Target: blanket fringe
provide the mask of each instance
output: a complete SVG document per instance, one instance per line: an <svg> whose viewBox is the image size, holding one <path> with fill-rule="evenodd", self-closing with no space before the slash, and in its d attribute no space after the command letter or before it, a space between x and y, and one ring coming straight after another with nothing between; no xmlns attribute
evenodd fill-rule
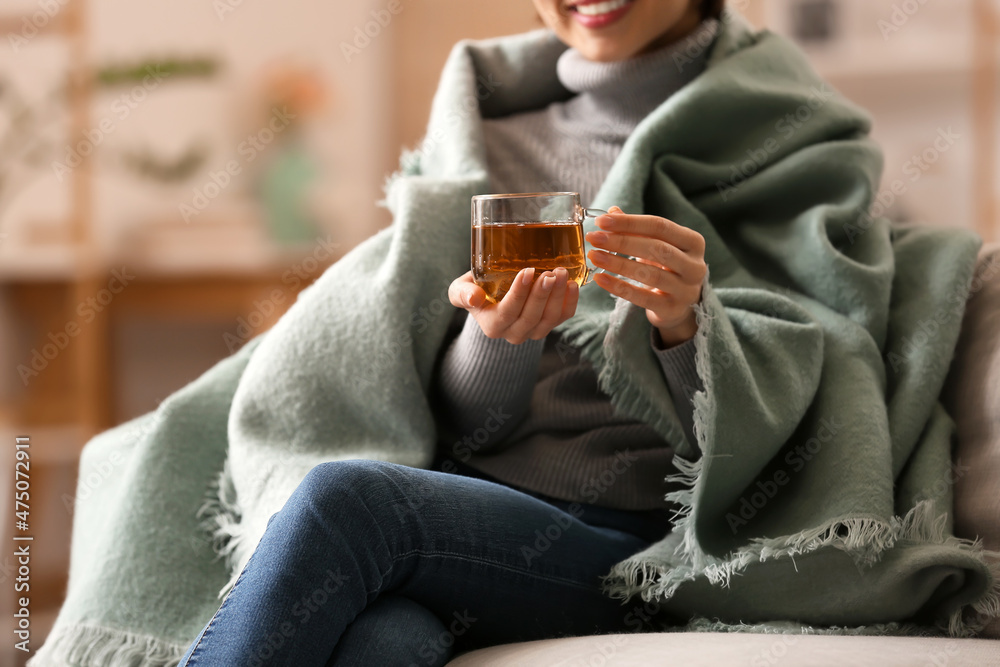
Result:
<svg viewBox="0 0 1000 667"><path fill-rule="evenodd" d="M955 637L962 637L975 636L995 622L1000 624L1000 553L981 550L985 557L993 559L989 566L992 577L992 587L983 597L969 605L959 608L952 612L947 623L948 634ZM994 633L993 638L999 638Z"/></svg>
<svg viewBox="0 0 1000 667"><path fill-rule="evenodd" d="M593 325L592 321L582 316L577 316L568 320L556 329L561 336L563 343L575 349L596 368L600 368L605 362L603 346L603 337L599 332L602 328Z"/></svg>
<svg viewBox="0 0 1000 667"><path fill-rule="evenodd" d="M243 552L244 533L241 529L242 513L239 506L231 474L230 463L228 457L221 472L209 485L206 490L203 503L196 514L201 521L200 526L211 537L213 549L217 558L223 558L229 572L233 573L238 555ZM233 585L239 573L235 573L217 595L219 599L223 598Z"/></svg>
<svg viewBox="0 0 1000 667"><path fill-rule="evenodd" d="M28 661L28 667L64 667L69 664L75 667L133 667L138 664L147 667L171 667L177 664L187 649L187 645L172 644L154 637L136 634L102 626L81 624L54 628L38 653Z"/></svg>
<svg viewBox="0 0 1000 667"><path fill-rule="evenodd" d="M422 148L410 149L404 147L401 152L398 168L385 177L382 188L383 192L383 197L375 202L377 206L385 208L391 212L395 212L393 197L394 187L398 180L406 176L417 175L421 174L421 166Z"/></svg>
<svg viewBox="0 0 1000 667"><path fill-rule="evenodd" d="M667 498L679 504L675 529L683 536L674 553L682 563L668 568L651 564L634 557L617 564L602 579L604 590L612 597L626 600L637 593L646 601L668 599L686 582L703 576L714 585L728 586L731 578L752 563L774 558L792 558L824 548L837 548L850 555L859 567L871 566L879 560L884 552L898 543L946 545L965 551L986 565L992 580L990 590L979 600L956 610L938 624L939 629L953 637L972 637L1000 614L1000 553L984 550L980 540L968 540L947 534L947 513L936 513L933 501L925 500L917 504L902 517L893 517L888 521L872 517L850 517L831 520L814 528L778 538L755 538L745 546L723 558L714 557L702 551L697 545L691 520L692 490L683 490L669 493ZM679 472L667 479L693 488L701 469L701 461L691 462L679 458L674 461Z"/></svg>
<svg viewBox="0 0 1000 667"><path fill-rule="evenodd" d="M926 626L907 623L882 623L863 626L836 626L820 627L792 622L771 622L758 624L736 623L728 623L703 617L694 617L686 625L669 628L669 632L732 632L762 634L842 635L851 636L908 636L935 637L939 635Z"/></svg>

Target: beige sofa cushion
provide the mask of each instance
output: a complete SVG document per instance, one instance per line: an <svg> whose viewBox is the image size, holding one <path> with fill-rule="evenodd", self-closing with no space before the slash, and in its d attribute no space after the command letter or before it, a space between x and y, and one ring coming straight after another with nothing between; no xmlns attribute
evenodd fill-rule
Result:
<svg viewBox="0 0 1000 667"><path fill-rule="evenodd" d="M758 667L786 666L791 667L843 666L858 667L980 667L1000 664L1000 642L980 639L807 635L789 635L734 633L700 633L653 633L610 635L554 639L497 646L464 654L449 662L447 667L725 667L745 666Z"/></svg>
<svg viewBox="0 0 1000 667"><path fill-rule="evenodd" d="M987 550L1000 550L1000 245L992 244L981 252L963 322L962 331L942 398L945 406L956 422L958 438L955 454L955 534L967 538L981 537ZM984 636L1000 638L1000 619L988 626Z"/></svg>

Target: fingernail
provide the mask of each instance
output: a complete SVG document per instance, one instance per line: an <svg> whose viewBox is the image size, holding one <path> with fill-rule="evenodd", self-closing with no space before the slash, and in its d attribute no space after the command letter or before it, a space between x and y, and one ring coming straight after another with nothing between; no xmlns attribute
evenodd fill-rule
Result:
<svg viewBox="0 0 1000 667"><path fill-rule="evenodd" d="M607 215L601 215L596 220L597 224L602 228L606 229L610 229L614 227L616 223L615 219L611 216Z"/></svg>
<svg viewBox="0 0 1000 667"><path fill-rule="evenodd" d="M533 279L534 273L534 268L528 268L522 271L522 284L526 286L531 284Z"/></svg>
<svg viewBox="0 0 1000 667"><path fill-rule="evenodd" d="M601 244L606 243L608 239L608 235L602 232L590 232L588 235L588 240L595 244Z"/></svg>
<svg viewBox="0 0 1000 667"><path fill-rule="evenodd" d="M547 275L542 280L542 290L548 290L552 288L555 282L555 277L551 275Z"/></svg>

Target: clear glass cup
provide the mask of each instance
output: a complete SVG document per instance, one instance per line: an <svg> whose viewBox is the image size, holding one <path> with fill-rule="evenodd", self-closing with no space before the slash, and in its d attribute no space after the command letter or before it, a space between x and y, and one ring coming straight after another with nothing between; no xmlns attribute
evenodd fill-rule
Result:
<svg viewBox="0 0 1000 667"><path fill-rule="evenodd" d="M484 289L489 300L494 303L500 301L509 289L518 272L525 268L535 267L535 280L542 273L560 267L567 269L569 279L582 286L590 282L595 274L604 270L588 267L583 227L584 220L608 213L600 209L581 207L579 193L570 192L530 193L478 195L472 197L472 233L471 266L474 282Z"/></svg>

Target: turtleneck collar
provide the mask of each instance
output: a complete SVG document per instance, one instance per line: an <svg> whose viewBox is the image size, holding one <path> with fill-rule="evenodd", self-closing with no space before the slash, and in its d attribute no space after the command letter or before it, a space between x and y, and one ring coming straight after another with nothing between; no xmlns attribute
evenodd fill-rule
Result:
<svg viewBox="0 0 1000 667"><path fill-rule="evenodd" d="M567 49L557 60L557 74L560 82L569 90L580 94L566 102L566 111L571 117L585 112L591 123L598 122L627 134L645 117L671 95L685 85L703 71L710 47L718 32L719 24L715 19L708 19L685 38L652 52L621 61L609 62L596 62L587 59L574 48Z"/></svg>

